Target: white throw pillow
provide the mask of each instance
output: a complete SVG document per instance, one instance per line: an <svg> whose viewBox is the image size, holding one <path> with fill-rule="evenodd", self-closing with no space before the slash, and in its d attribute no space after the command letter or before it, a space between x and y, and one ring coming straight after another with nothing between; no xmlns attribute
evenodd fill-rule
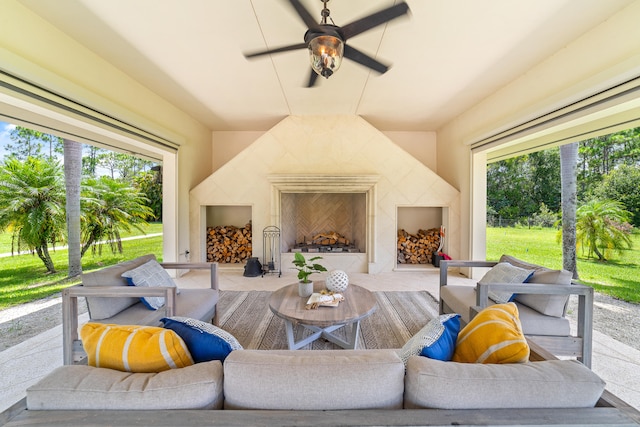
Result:
<svg viewBox="0 0 640 427"><path fill-rule="evenodd" d="M502 262L497 264L486 273L478 283L483 284L516 283L524 283L533 275L534 271L517 267L505 262ZM489 292L489 298L498 303L504 303L511 302L514 296L514 292L503 292L491 290Z"/></svg>
<svg viewBox="0 0 640 427"><path fill-rule="evenodd" d="M176 287L175 283L164 268L155 260L151 260L136 268L123 273L121 276L127 279L130 285L142 287ZM141 300L149 309L156 310L165 305L165 297L142 297Z"/></svg>

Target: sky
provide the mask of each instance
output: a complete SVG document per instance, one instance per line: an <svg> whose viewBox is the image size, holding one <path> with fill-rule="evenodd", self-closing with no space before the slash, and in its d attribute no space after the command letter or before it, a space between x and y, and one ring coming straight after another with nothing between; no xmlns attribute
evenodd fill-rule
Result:
<svg viewBox="0 0 640 427"><path fill-rule="evenodd" d="M13 142L10 137L10 132L16 127L15 125L0 121L0 160L4 159L4 157L9 153L6 149L7 144L11 144ZM109 171L105 168L98 166L96 170L98 175L110 175ZM63 163L63 159L61 155L60 158L61 165Z"/></svg>
<svg viewBox="0 0 640 427"><path fill-rule="evenodd" d="M6 153L5 145L12 142L9 136L12 129L15 128L15 125L9 124L4 122L0 122L0 158L4 157Z"/></svg>

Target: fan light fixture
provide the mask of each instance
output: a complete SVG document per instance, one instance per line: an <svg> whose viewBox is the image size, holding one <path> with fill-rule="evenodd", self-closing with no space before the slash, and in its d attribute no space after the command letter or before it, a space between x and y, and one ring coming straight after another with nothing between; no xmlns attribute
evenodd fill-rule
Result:
<svg viewBox="0 0 640 427"><path fill-rule="evenodd" d="M321 12L322 18L320 24L316 21L310 12L302 5L301 0L289 0L289 3L307 27L304 37L304 43L299 43L252 53L245 53L245 58L251 58L302 49L308 49L311 66L307 87L313 87L317 80L318 76L328 78L338 70L344 57L374 71L383 74L388 71L389 66L360 51L351 45L346 44L347 40L364 32L404 15L409 12L409 6L402 0L392 6L351 22L341 27L334 24L330 16L330 11L327 7L328 0L321 0L324 6Z"/></svg>
<svg viewBox="0 0 640 427"><path fill-rule="evenodd" d="M322 77L329 78L333 73L339 69L342 61L344 50L344 43L339 38L332 36L325 35L316 37L310 41L309 46L310 61L313 70Z"/></svg>
<svg viewBox="0 0 640 427"><path fill-rule="evenodd" d="M338 33L330 30L327 32L332 32L335 34L329 34L319 35L311 39L308 44L311 65L313 70L320 76L328 78L336 71L338 70L341 64L344 52L344 42ZM324 6L321 12L322 18L320 25L325 26L327 30L331 27L337 28L335 26L327 23L327 19L330 19L330 11L327 7L328 0L321 0Z"/></svg>

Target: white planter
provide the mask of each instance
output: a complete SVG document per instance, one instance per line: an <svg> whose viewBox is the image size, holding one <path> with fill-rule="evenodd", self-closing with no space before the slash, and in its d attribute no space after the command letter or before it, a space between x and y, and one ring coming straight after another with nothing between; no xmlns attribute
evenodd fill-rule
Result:
<svg viewBox="0 0 640 427"><path fill-rule="evenodd" d="M313 291L313 282L308 282L306 283L302 282L298 282L298 292L300 297L309 297L312 295Z"/></svg>

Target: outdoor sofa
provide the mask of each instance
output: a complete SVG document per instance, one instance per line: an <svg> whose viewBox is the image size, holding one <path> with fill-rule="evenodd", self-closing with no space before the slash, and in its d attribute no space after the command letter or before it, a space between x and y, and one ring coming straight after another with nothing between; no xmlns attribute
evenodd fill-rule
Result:
<svg viewBox="0 0 640 427"><path fill-rule="evenodd" d="M27 391L27 397L0 416L0 425L15 426L109 426L205 426L292 425L307 426L330 425L602 425L640 425L640 413L605 390L603 380L576 360L558 360L531 342L531 363L488 365L438 361L419 356L410 357L406 367L395 350L329 350L325 351L285 350L235 350L222 362L217 360L157 373L135 374L81 365L62 365Z"/></svg>
<svg viewBox="0 0 640 427"><path fill-rule="evenodd" d="M592 352L593 310L593 288L573 282L571 273L565 270L555 270L523 261L508 255L503 255L499 261L478 261L452 260L440 261L439 309L441 314L448 313L460 313L462 324L466 324L480 310L497 302L491 299L495 295L512 300L518 307L520 319L525 336L557 356L574 357L583 362L587 367L591 367ZM465 285L448 285L448 276L451 268L480 268L492 268L475 286ZM500 264L531 272L525 284L522 280L509 283L493 281L488 274ZM572 334L570 322L566 315L570 295L577 295L578 303L576 332Z"/></svg>
<svg viewBox="0 0 640 427"><path fill-rule="evenodd" d="M166 273L152 269L158 264L153 254L149 254L92 272L82 274L82 284L66 288L62 292L63 326L63 356L65 365L80 363L87 357L78 336L78 298L85 297L91 322L111 324L161 326L160 318L168 316L182 316L215 323L217 301L219 300L218 263L174 263L164 262L159 264L163 269L182 270L201 269L210 270L210 287L203 289L178 289ZM138 270L143 275L149 270L142 270L144 265L149 265L154 276L148 282L132 286L129 279L121 275ZM151 310L142 302L142 298L164 298L164 304L156 310ZM148 279L148 274L142 277Z"/></svg>

